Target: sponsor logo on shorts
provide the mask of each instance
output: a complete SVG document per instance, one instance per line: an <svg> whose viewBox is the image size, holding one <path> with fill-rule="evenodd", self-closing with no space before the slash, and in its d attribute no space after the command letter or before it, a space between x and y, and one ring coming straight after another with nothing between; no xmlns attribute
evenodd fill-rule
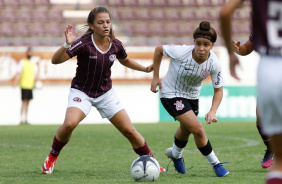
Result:
<svg viewBox="0 0 282 184"><path fill-rule="evenodd" d="M206 78L210 73L209 74L209 70L205 69L202 69L201 74L200 72L200 76L203 78Z"/></svg>
<svg viewBox="0 0 282 184"><path fill-rule="evenodd" d="M176 106L176 110L178 111L183 109L184 107L184 103L183 105L182 100L178 101L177 99L176 103L173 104Z"/></svg>
<svg viewBox="0 0 282 184"><path fill-rule="evenodd" d="M109 60L112 62L114 62L115 58L116 60L116 56L117 55L113 54L109 56Z"/></svg>
<svg viewBox="0 0 282 184"><path fill-rule="evenodd" d="M73 100L73 101L80 102L81 102L81 99L79 97L75 97Z"/></svg>

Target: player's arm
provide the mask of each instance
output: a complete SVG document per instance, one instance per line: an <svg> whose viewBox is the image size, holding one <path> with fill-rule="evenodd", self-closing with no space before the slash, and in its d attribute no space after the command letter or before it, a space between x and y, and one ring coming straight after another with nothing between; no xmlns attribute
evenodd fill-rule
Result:
<svg viewBox="0 0 282 184"><path fill-rule="evenodd" d="M243 56L245 56L251 53L253 50L252 42L249 40L244 44L242 45L241 46L239 41L234 41L234 40L232 41L233 47L234 52L235 52L240 55Z"/></svg>
<svg viewBox="0 0 282 184"><path fill-rule="evenodd" d="M118 59L121 64L125 66L134 70L141 71L148 73L152 71L153 71L153 65L148 66L146 67L138 63L132 59L128 57L127 57L123 59Z"/></svg>
<svg viewBox="0 0 282 184"><path fill-rule="evenodd" d="M17 72L14 78L13 83L12 83L14 87L18 85L19 83L20 78L21 74L21 72Z"/></svg>
<svg viewBox="0 0 282 184"><path fill-rule="evenodd" d="M17 67L17 72L12 82L12 83L14 87L18 85L19 83L19 82L23 68L23 62L24 61L20 60Z"/></svg>
<svg viewBox="0 0 282 184"><path fill-rule="evenodd" d="M236 73L235 67L237 66L235 65L239 65L239 61L235 54L234 53L232 48L231 31L231 19L234 12L241 4L244 1L242 0L231 0L233 1L228 1L222 8L220 12L220 22L222 35L227 49L228 51L230 62L229 69L230 67L230 75L239 80L239 78Z"/></svg>
<svg viewBox="0 0 282 184"><path fill-rule="evenodd" d="M64 47L66 46L61 46L55 53L52 58L51 62L53 63L51 64L59 64L64 62L70 58L68 54L66 52L68 48ZM77 31L76 30L73 34L72 30L72 26L70 25L69 24L66 28L65 33L66 41L66 45L70 46L75 40L77 33Z"/></svg>
<svg viewBox="0 0 282 184"><path fill-rule="evenodd" d="M161 81L159 77L159 73L160 65L162 60L163 54L163 50L162 46L157 46L154 53L153 63L154 67L153 78L151 84L151 91L155 93L158 92L157 87L158 85L160 90L161 90Z"/></svg>
<svg viewBox="0 0 282 184"><path fill-rule="evenodd" d="M212 105L209 112L206 114L205 119L208 125L209 124L213 122L217 122L216 113L219 106L223 97L223 87L219 87L221 88L214 88L214 93L212 103Z"/></svg>
<svg viewBox="0 0 282 184"><path fill-rule="evenodd" d="M243 1L244 0L231 0L233 1L228 1L222 8L220 12L220 19L221 25L222 35L224 39L227 49L229 53L233 53L231 36L231 22L232 16L235 10L240 6Z"/></svg>
<svg viewBox="0 0 282 184"><path fill-rule="evenodd" d="M54 54L51 61L53 65L54 64L60 64L64 62L70 58L68 54L66 52L67 50L68 49L63 46L61 46Z"/></svg>

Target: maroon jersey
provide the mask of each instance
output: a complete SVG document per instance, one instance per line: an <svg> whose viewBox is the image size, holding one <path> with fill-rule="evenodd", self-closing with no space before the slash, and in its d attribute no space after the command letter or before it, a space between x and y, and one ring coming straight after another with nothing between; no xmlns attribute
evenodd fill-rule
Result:
<svg viewBox="0 0 282 184"><path fill-rule="evenodd" d="M108 91L112 88L111 71L111 67L116 58L119 59L127 58L127 54L121 42L114 38L108 50L103 52L96 46L92 34L86 34L80 38L75 41L67 51L67 53L71 58L77 55L77 63L76 76L72 79L71 87L79 90L85 93L90 97L96 98L102 95Z"/></svg>
<svg viewBox="0 0 282 184"><path fill-rule="evenodd" d="M253 24L253 48L258 52L263 55L282 56L282 0L252 0L252 6L253 16L252 20Z"/></svg>
<svg viewBox="0 0 282 184"><path fill-rule="evenodd" d="M253 41L253 33L251 33L249 37L249 39L252 43Z"/></svg>

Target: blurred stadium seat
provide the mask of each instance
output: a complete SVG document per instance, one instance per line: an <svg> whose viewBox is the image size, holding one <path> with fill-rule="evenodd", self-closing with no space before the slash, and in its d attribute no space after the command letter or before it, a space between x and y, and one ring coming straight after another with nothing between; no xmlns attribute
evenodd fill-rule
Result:
<svg viewBox="0 0 282 184"><path fill-rule="evenodd" d="M169 7L183 7L183 5L184 5L182 0L168 0L167 4L168 4Z"/></svg>
<svg viewBox="0 0 282 184"><path fill-rule="evenodd" d="M24 6L35 6L36 2L35 4L35 0L21 0L21 5Z"/></svg>
<svg viewBox="0 0 282 184"><path fill-rule="evenodd" d="M9 1L6 0L5 3L6 6L20 6L21 5L20 0L7 0Z"/></svg>
<svg viewBox="0 0 282 184"><path fill-rule="evenodd" d="M33 15L34 19L40 21L44 21L49 20L49 9L44 7L43 8L37 7L37 9L36 7L34 11L33 9Z"/></svg>
<svg viewBox="0 0 282 184"><path fill-rule="evenodd" d="M15 31L14 24L9 22L3 22L1 23L1 27L0 31L1 35L6 36L11 36L15 35Z"/></svg>
<svg viewBox="0 0 282 184"><path fill-rule="evenodd" d="M30 36L31 32L30 29L29 25L30 26L29 24L23 21L21 21L17 23L16 26L17 33L21 36Z"/></svg>
<svg viewBox="0 0 282 184"><path fill-rule="evenodd" d="M115 35L118 39L120 35L126 39L126 45L145 45L154 46L161 43L172 43L175 37L175 44L187 39L188 36L192 37L194 30L198 27L200 22L204 20L210 21L212 26L221 37L218 21L218 16L221 6L229 0L90 0L85 3L82 1L68 0L70 1L52 0L0 0L0 35L1 45L15 45L26 44L29 40L31 45L40 45L45 46L58 45L64 38L63 32L67 24L71 24L77 27L85 24L87 17L85 13L99 5L104 5L108 7L112 14L113 22L115 29ZM237 11L234 16L234 35L238 38L244 38L248 39L250 32L250 3L244 2L241 9ZM24 37L22 41L15 43L18 34ZM39 36L42 41L35 41ZM66 14L69 10L73 13ZM66 16L71 14L73 16ZM150 39L143 39L148 37Z"/></svg>
<svg viewBox="0 0 282 184"><path fill-rule="evenodd" d="M36 5L39 6L51 6L51 4L49 0L36 0Z"/></svg>
<svg viewBox="0 0 282 184"><path fill-rule="evenodd" d="M21 7L18 13L18 17L19 21L21 19L25 20L29 20L29 21L33 19L33 15L31 10L30 9L30 8L24 6L22 7Z"/></svg>

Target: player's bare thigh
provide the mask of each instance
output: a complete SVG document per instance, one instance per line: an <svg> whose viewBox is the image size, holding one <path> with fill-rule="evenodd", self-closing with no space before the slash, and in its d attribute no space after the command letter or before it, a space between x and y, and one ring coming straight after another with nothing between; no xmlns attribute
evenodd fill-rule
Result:
<svg viewBox="0 0 282 184"><path fill-rule="evenodd" d="M180 136L183 138L184 138L186 133L187 135L188 137L190 131L194 136L196 144L199 147L205 146L207 142L207 140L204 129L201 123L197 117L192 110L190 110L183 114L178 116L176 116L176 118L180 123L180 129L176 132L176 136ZM181 137L177 137L179 138Z"/></svg>
<svg viewBox="0 0 282 184"><path fill-rule="evenodd" d="M65 118L64 122L58 130L56 136L59 141L64 142L68 142L70 138L72 132L82 120L86 117L84 113L79 108L75 107L68 107L66 111Z"/></svg>
<svg viewBox="0 0 282 184"><path fill-rule="evenodd" d="M135 128L132 124L130 119L127 113L124 109L122 109L113 116L110 120L110 121L132 144L133 148L138 148L144 145L145 140L144 140L143 136L139 133L137 131Z"/></svg>

